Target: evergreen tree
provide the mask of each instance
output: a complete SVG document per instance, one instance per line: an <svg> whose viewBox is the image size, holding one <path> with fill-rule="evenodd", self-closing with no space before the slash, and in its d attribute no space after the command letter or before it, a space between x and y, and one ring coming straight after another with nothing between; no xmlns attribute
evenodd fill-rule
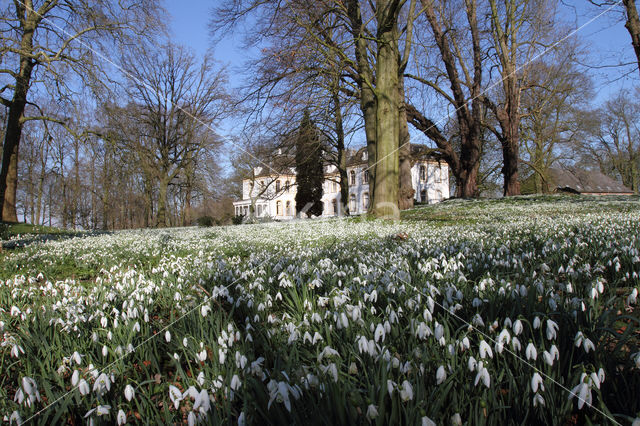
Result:
<svg viewBox="0 0 640 426"><path fill-rule="evenodd" d="M321 200L323 193L322 185L324 178L322 155L322 147L317 128L310 118L309 112L305 109L296 142L296 153L295 157L297 177L297 191L295 199L297 215L303 212L309 216L313 215L320 216L323 210L323 204Z"/></svg>

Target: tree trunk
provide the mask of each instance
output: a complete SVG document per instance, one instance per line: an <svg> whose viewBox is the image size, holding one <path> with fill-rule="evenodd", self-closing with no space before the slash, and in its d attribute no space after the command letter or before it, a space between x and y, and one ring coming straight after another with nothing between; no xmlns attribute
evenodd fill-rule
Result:
<svg viewBox="0 0 640 426"><path fill-rule="evenodd" d="M360 107L363 114L365 135L367 142L368 168L370 183L370 199L374 200L376 187L375 180L377 165L377 150L376 146L377 142L376 111L377 109L376 96L373 89L373 73L370 67L367 56L368 49L360 7L358 0L349 0L347 4L347 9L355 44L355 54L359 80L358 84L360 91Z"/></svg>
<svg viewBox="0 0 640 426"><path fill-rule="evenodd" d="M625 26L629 33L631 37L632 41L632 45L637 58L639 73L640 71L640 20L636 6L635 0L622 0L626 10L627 20Z"/></svg>
<svg viewBox="0 0 640 426"><path fill-rule="evenodd" d="M0 219L11 222L17 222L16 199L18 173L18 159L19 147L23 126L23 119L32 72L35 64L31 59L21 56L19 73L16 78L13 98L10 104L6 127L3 149L2 165L0 171L0 205L2 210ZM36 28L29 26L24 29L20 50L29 53L33 52L33 36Z"/></svg>
<svg viewBox="0 0 640 426"><path fill-rule="evenodd" d="M399 137L398 78L398 58L397 37L395 13L388 10L393 6L381 0L378 4L378 31L377 38L378 48L376 62L376 98L377 102L376 115L376 172L374 177L375 187L373 198L373 205L375 217L382 217L399 220L398 200L399 174Z"/></svg>
<svg viewBox="0 0 640 426"><path fill-rule="evenodd" d="M167 205L168 203L167 199L168 187L169 182L166 178L160 179L158 190L158 204L157 223L157 227L168 227Z"/></svg>
<svg viewBox="0 0 640 426"><path fill-rule="evenodd" d="M399 75L398 88L398 109L399 113L398 117L399 135L399 181L398 206L400 210L404 210L412 208L414 204L414 198L415 192L412 183L411 167L412 169L410 137L408 129L404 85L403 77Z"/></svg>
<svg viewBox="0 0 640 426"><path fill-rule="evenodd" d="M507 85L508 89L506 95L505 115L501 121L503 124L503 129L505 138L502 141L503 160L504 196L511 196L520 195L520 185L518 172L519 154L519 106L516 82L514 73L510 73L507 78Z"/></svg>

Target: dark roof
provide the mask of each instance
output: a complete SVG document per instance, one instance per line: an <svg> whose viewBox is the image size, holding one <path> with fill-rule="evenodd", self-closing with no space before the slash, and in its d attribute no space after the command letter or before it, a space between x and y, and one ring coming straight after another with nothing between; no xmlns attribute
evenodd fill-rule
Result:
<svg viewBox="0 0 640 426"><path fill-rule="evenodd" d="M607 176L598 171L585 170L576 168L548 168L549 182L549 189L554 192L560 191L578 193L622 194L630 194L634 192L622 184Z"/></svg>

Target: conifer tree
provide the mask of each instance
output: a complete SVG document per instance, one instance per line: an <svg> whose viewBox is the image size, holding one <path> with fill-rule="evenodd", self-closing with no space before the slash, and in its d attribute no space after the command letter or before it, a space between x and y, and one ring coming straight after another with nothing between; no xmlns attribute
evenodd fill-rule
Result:
<svg viewBox="0 0 640 426"><path fill-rule="evenodd" d="M297 183L297 190L295 200L297 214L304 213L309 216L313 215L320 216L323 210L323 204L321 200L323 193L322 185L324 179L322 155L322 147L319 136L319 132L310 117L309 112L305 109L296 141L296 152L295 159L296 163Z"/></svg>

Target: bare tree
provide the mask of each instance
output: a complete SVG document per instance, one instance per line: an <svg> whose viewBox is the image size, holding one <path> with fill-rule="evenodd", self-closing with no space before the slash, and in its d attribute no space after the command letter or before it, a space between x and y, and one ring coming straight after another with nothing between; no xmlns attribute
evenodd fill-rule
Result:
<svg viewBox="0 0 640 426"><path fill-rule="evenodd" d="M23 126L26 121L34 119L47 119L61 122L61 117L45 116L25 117L25 110L30 89L34 85L33 76L37 73L42 78L56 81L50 88L66 92L70 89L63 82L70 72L81 78L95 74L92 50L102 47L115 40L121 40L129 34L152 32L151 26L156 24L155 15L159 3L155 0L126 0L115 3L108 0L88 2L77 0L17 0L8 4L1 12L2 22L0 29L0 53L6 66L0 70L4 85L0 91L0 101L9 108L4 140L2 166L0 170L0 203L3 220L17 221L15 203L19 147Z"/></svg>
<svg viewBox="0 0 640 426"><path fill-rule="evenodd" d="M157 226L168 226L167 205L167 192L170 184L193 163L204 150L215 149L216 138L211 129L226 112L226 95L224 91L226 80L223 70L214 70L213 63L206 58L198 65L193 56L175 45L168 44L160 51L125 55L124 62L130 64L130 72L127 77L126 92L130 103L125 110L116 107L113 116L119 116L121 140L139 159L147 180L152 180L158 184L158 197Z"/></svg>

